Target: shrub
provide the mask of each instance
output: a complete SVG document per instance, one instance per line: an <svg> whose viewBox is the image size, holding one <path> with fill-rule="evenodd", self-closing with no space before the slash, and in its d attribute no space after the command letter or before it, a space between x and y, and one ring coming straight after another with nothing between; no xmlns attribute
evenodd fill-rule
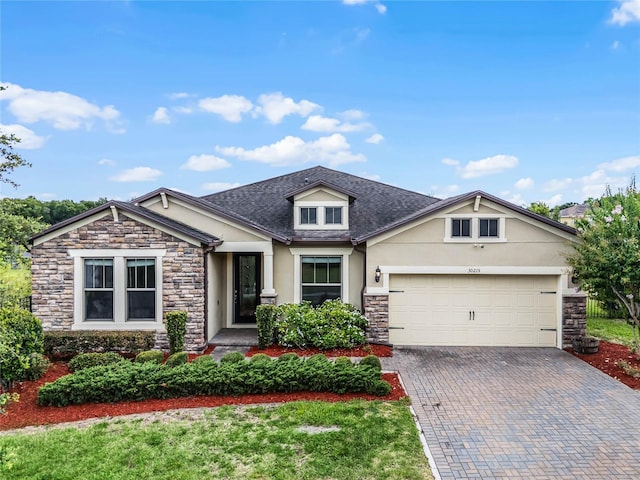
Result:
<svg viewBox="0 0 640 480"><path fill-rule="evenodd" d="M6 408L10 403L19 401L19 394L17 393L1 393L0 396L0 414L6 414Z"/></svg>
<svg viewBox="0 0 640 480"><path fill-rule="evenodd" d="M141 400L155 398L171 398L198 395L236 395L257 393L303 391L325 391L338 393L353 392L363 392L384 395L390 391L390 386L381 380L380 373L371 368L360 368L356 365L328 361L323 355L312 360L302 361L215 362L201 361L183 364L170 368L151 362L144 363L122 362L77 371L42 386L38 392L38 404L61 406L94 402L111 402Z"/></svg>
<svg viewBox="0 0 640 480"><path fill-rule="evenodd" d="M186 327L188 316L187 311L172 311L165 314L166 326L169 344L169 353L173 354L184 350L184 340L186 332Z"/></svg>
<svg viewBox="0 0 640 480"><path fill-rule="evenodd" d="M321 349L340 348L350 348L364 343L366 338L365 329L368 323L367 319L352 305L343 303L339 300L329 300L314 309L309 302L304 302L298 305L292 304L285 304L278 307L278 315L275 325L277 343L284 346L301 348L316 347Z"/></svg>
<svg viewBox="0 0 640 480"><path fill-rule="evenodd" d="M188 356L187 352L177 352L169 356L165 362L165 365L169 367L176 367L176 366L188 363Z"/></svg>
<svg viewBox="0 0 640 480"><path fill-rule="evenodd" d="M371 366L377 370L377 371L381 371L382 367L380 359L377 356L373 355L368 355L360 360L359 365L367 365Z"/></svg>
<svg viewBox="0 0 640 480"><path fill-rule="evenodd" d="M162 364L164 357L163 351L158 350L150 350L139 353L135 358L135 363L149 363Z"/></svg>
<svg viewBox="0 0 640 480"><path fill-rule="evenodd" d="M70 371L72 372L100 365L107 365L125 360L122 356L115 352L106 352L104 353L80 353L71 359L68 364Z"/></svg>
<svg viewBox="0 0 640 480"><path fill-rule="evenodd" d="M48 369L50 365L50 361L40 353L31 353L28 357L29 365L25 372L24 379L33 381L41 378L45 374Z"/></svg>
<svg viewBox="0 0 640 480"><path fill-rule="evenodd" d="M237 363L242 362L245 360L245 356L240 352L227 352L220 360L221 363Z"/></svg>
<svg viewBox="0 0 640 480"><path fill-rule="evenodd" d="M43 332L41 323L36 317L26 310L18 308L1 308L0 313L0 392L10 389L14 382L40 375L40 371L44 368L41 355L43 350Z"/></svg>
<svg viewBox="0 0 640 480"><path fill-rule="evenodd" d="M273 360L269 356L263 353L258 353L249 358L251 363L267 362L271 362Z"/></svg>
<svg viewBox="0 0 640 480"><path fill-rule="evenodd" d="M202 356L198 356L193 359L192 363L215 363L215 361L211 355L200 355Z"/></svg>
<svg viewBox="0 0 640 480"><path fill-rule="evenodd" d="M338 364L344 364L351 365L352 363L351 359L348 357L344 356L340 356L340 357L335 358L334 362Z"/></svg>
<svg viewBox="0 0 640 480"><path fill-rule="evenodd" d="M144 351L152 349L155 343L155 331L55 331L45 333L44 342L44 353L51 358L70 358L80 353L91 353L114 352L134 355Z"/></svg>
<svg viewBox="0 0 640 480"><path fill-rule="evenodd" d="M277 361L282 362L298 362L302 359L297 354L292 352L282 354L280 357L278 357Z"/></svg>
<svg viewBox="0 0 640 480"><path fill-rule="evenodd" d="M262 349L266 348L275 342L275 323L278 313L278 306L267 304L257 306L256 311L256 317L258 340L258 347Z"/></svg>

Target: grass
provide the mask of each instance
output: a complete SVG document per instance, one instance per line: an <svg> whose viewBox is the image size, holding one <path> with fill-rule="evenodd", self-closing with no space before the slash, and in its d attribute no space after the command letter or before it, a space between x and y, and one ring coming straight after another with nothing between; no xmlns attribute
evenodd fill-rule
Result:
<svg viewBox="0 0 640 480"><path fill-rule="evenodd" d="M633 343L633 331L631 325L626 320L601 318L593 317L587 317L587 334L591 335L600 339L614 343L623 344L631 347Z"/></svg>
<svg viewBox="0 0 640 480"><path fill-rule="evenodd" d="M141 419L114 419L79 428L51 428L33 433L11 433L0 437L0 477L4 479L81 479L88 480L146 478L179 480L211 478L230 479L433 479L419 440L417 431L406 402L370 402L357 400L344 403L294 402L276 406L231 406L202 410L182 410ZM331 427L331 430L316 432L301 431L300 427Z"/></svg>

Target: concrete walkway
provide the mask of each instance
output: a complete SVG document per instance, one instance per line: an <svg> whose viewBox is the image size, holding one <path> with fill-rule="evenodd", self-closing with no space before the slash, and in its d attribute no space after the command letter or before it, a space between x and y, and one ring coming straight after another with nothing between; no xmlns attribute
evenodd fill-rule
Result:
<svg viewBox="0 0 640 480"><path fill-rule="evenodd" d="M407 390L442 479L615 479L640 479L640 392L632 390L564 351L548 348L427 347L415 348L394 347L394 358L384 360L384 369L399 371Z"/></svg>

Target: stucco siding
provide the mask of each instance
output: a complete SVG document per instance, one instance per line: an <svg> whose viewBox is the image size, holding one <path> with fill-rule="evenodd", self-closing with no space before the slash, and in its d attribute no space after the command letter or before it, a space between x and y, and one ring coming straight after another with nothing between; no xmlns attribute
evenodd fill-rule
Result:
<svg viewBox="0 0 640 480"><path fill-rule="evenodd" d="M295 201L314 202L327 202L346 201L347 197L344 195L337 192L331 192L321 189L316 191L305 194L296 195Z"/></svg>

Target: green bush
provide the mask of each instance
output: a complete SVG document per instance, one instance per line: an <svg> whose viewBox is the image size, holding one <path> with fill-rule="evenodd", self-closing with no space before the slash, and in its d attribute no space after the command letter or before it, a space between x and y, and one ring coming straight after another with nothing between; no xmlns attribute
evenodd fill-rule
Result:
<svg viewBox="0 0 640 480"><path fill-rule="evenodd" d="M290 352L282 354L279 358L278 356L277 361L282 362L299 362L301 359L301 357L297 355L298 354L291 352Z"/></svg>
<svg viewBox="0 0 640 480"><path fill-rule="evenodd" d="M187 352L177 352L169 356L165 362L166 367L175 367L183 364L188 363L188 356Z"/></svg>
<svg viewBox="0 0 640 480"><path fill-rule="evenodd" d="M279 345L298 348L315 347L322 349L341 348L349 348L364 344L366 339L365 329L368 324L367 319L352 305L343 303L339 300L330 300L315 308L308 302L304 302L298 305L294 304L284 304L278 307L278 315L275 325L276 338Z"/></svg>
<svg viewBox="0 0 640 480"><path fill-rule="evenodd" d="M72 372L100 365L106 365L119 362L125 360L121 355L115 352L106 352L104 353L81 353L72 358L68 363L68 366L71 372Z"/></svg>
<svg viewBox="0 0 640 480"><path fill-rule="evenodd" d="M238 352L229 352L224 355L223 356L220 360L221 363L236 363L245 361L245 357L242 353Z"/></svg>
<svg viewBox="0 0 640 480"><path fill-rule="evenodd" d="M275 342L275 323L278 313L278 306L267 304L257 306L256 311L256 318L258 341L258 348L263 349L271 345Z"/></svg>
<svg viewBox="0 0 640 480"><path fill-rule="evenodd" d="M184 350L184 340L186 332L186 327L188 316L187 311L172 311L165 314L167 335L168 335L169 347L170 348L169 353L173 354Z"/></svg>
<svg viewBox="0 0 640 480"><path fill-rule="evenodd" d="M38 378L46 369L42 361L43 343L43 330L40 321L32 314L26 310L18 308L1 308L0 313L0 392L10 389L14 382L25 379Z"/></svg>
<svg viewBox="0 0 640 480"><path fill-rule="evenodd" d="M135 358L135 363L149 363L162 364L164 357L163 351L157 350L147 350L149 351L140 352Z"/></svg>
<svg viewBox="0 0 640 480"><path fill-rule="evenodd" d="M339 393L356 392L384 395L390 391L389 384L381 380L380 373L372 368L361 368L357 365L328 361L324 356L304 361L213 362L201 361L183 364L170 368L151 362L143 363L123 362L76 371L40 388L38 394L38 404L61 406L94 402L111 402L141 400L153 398L170 398L199 395L232 395L302 391L323 391Z"/></svg>
<svg viewBox="0 0 640 480"><path fill-rule="evenodd" d="M340 364L344 364L351 365L352 363L352 362L350 358L345 356L342 356L335 358L334 362Z"/></svg>
<svg viewBox="0 0 640 480"><path fill-rule="evenodd" d="M44 356L40 353L31 353L28 357L29 365L25 372L24 379L27 380L31 380L31 381L40 379L47 371L50 365L50 361Z"/></svg>
<svg viewBox="0 0 640 480"><path fill-rule="evenodd" d="M359 364L362 365L369 365L376 369L376 370L381 371L382 367L380 359L377 356L373 355L368 355L360 360Z"/></svg>
<svg viewBox="0 0 640 480"><path fill-rule="evenodd" d="M254 355L248 360L252 363L265 362L270 362L273 360L269 356L263 353L258 353Z"/></svg>
<svg viewBox="0 0 640 480"><path fill-rule="evenodd" d="M192 363L215 363L215 361L211 355L200 355L202 356L198 356L193 359Z"/></svg>
<svg viewBox="0 0 640 480"><path fill-rule="evenodd" d="M51 358L70 358L80 353L92 353L115 352L126 354L135 355L143 351L152 349L155 343L155 331L94 331L62 331L46 332L44 338L44 353Z"/></svg>

